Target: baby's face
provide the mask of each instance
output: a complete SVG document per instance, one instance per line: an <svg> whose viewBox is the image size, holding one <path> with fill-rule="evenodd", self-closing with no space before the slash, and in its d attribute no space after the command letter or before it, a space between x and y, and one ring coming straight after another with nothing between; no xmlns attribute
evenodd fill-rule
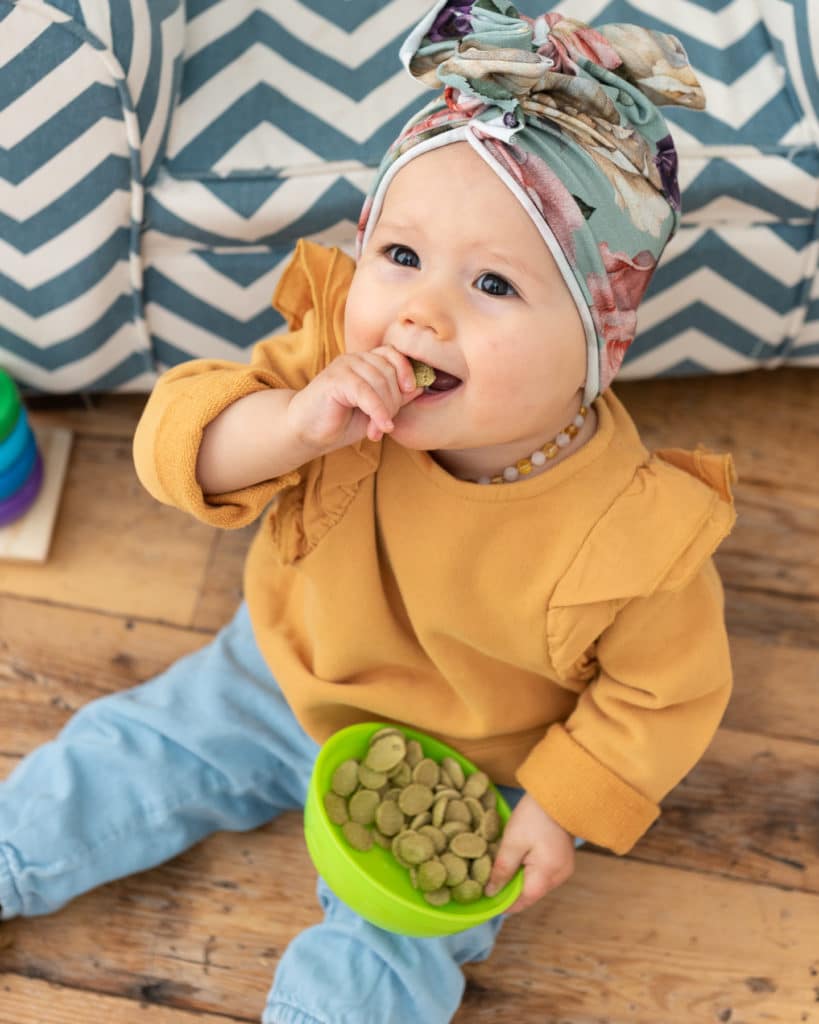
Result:
<svg viewBox="0 0 819 1024"><path fill-rule="evenodd" d="M467 143L453 143L413 159L398 172L388 188L380 217L359 260L345 310L345 340L347 351L367 351L384 344L460 379L452 390L424 394L397 413L392 438L407 447L440 453L442 464L457 475L473 476L478 461L490 475L543 444L573 419L585 378L586 360L583 327L574 302L538 230L513 194ZM469 471L459 472L459 451L468 450Z"/></svg>

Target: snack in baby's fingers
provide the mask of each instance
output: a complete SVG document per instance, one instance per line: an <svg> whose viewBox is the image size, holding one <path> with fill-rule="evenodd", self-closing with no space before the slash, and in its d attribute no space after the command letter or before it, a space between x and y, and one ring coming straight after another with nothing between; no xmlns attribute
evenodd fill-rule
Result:
<svg viewBox="0 0 819 1024"><path fill-rule="evenodd" d="M423 362L410 357L410 361L414 372L416 385L419 387L425 387L430 385L435 382L436 376L435 371L429 366Z"/></svg>
<svg viewBox="0 0 819 1024"><path fill-rule="evenodd" d="M424 755L423 747L416 739L407 739L397 728L389 727L376 731L362 760L347 759L333 773L330 790L323 797L329 819L341 828L348 843L360 852L368 850L376 844L389 851L409 873L412 884L429 904L440 908L450 902L471 903L484 896L502 828L489 778L482 770L467 774L453 757L444 757L440 763Z"/></svg>

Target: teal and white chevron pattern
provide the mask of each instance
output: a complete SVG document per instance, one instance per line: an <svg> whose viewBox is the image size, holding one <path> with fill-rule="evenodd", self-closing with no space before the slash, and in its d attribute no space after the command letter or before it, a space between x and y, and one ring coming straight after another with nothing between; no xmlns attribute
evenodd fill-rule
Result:
<svg viewBox="0 0 819 1024"><path fill-rule="evenodd" d="M185 24L182 0L111 0L110 4L67 0L47 4L36 0L0 1L0 363L32 389L53 391L150 385L155 373L151 342L144 316L140 231L144 218L144 190L156 177L163 159L170 113L180 86Z"/></svg>
<svg viewBox="0 0 819 1024"><path fill-rule="evenodd" d="M358 210L380 153L424 94L398 67L397 47L430 0L187 0L184 24L181 0L16 0L0 0L0 360L25 383L50 390L125 388L144 391L158 370L195 355L243 359L254 342L281 326L269 297L296 238L303 235L351 249ZM680 153L685 216L682 229L667 251L641 310L640 333L627 358L622 376L723 372L788 361L819 366L819 297L817 221L819 162L819 0L553 0L562 13L592 22L636 21L680 36L705 87L710 109L704 114L674 110L668 114ZM519 0L524 13L539 14L548 3Z"/></svg>

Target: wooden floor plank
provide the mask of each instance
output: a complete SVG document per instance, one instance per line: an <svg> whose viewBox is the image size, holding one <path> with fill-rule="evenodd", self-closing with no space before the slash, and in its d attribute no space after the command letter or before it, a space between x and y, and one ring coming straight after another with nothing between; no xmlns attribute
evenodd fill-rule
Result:
<svg viewBox="0 0 819 1024"><path fill-rule="evenodd" d="M76 990L37 979L0 973L0 1024L94 1024L228 1024L241 1018L189 1012L153 1004L147 1001L140 1002Z"/></svg>
<svg viewBox="0 0 819 1024"><path fill-rule="evenodd" d="M191 625L215 533L213 529L155 501L141 487L134 472L129 441L78 435L75 441L48 563L38 566L4 563L0 569L0 591L127 616L143 616L181 625Z"/></svg>
<svg viewBox="0 0 819 1024"><path fill-rule="evenodd" d="M133 686L152 678L181 657L203 646L210 638L209 634L157 623L0 595L0 750L21 755L53 737L74 711L97 697Z"/></svg>
<svg viewBox="0 0 819 1024"><path fill-rule="evenodd" d="M781 488L773 489L752 484L740 484L736 489L738 520L733 530L720 547L720 568L724 578L733 586L774 591L802 599L819 600L819 493Z"/></svg>
<svg viewBox="0 0 819 1024"><path fill-rule="evenodd" d="M767 642L757 636L731 635L731 653L734 676L734 688L724 720L726 726L740 731L761 733L776 737L819 741L819 653L815 648L804 648L783 643Z"/></svg>
<svg viewBox="0 0 819 1024"><path fill-rule="evenodd" d="M115 438L127 441L132 439L138 421L148 395L112 395L85 396L41 396L26 399L26 403L31 423L66 427L83 436Z"/></svg>
<svg viewBox="0 0 819 1024"><path fill-rule="evenodd" d="M667 378L647 381L617 382L614 389L636 422L644 442L649 448L666 447L694 448L698 444L733 455L740 480L784 488L798 488L816 493L819 489L816 467L819 450L819 423L815 414L819 404L819 369L781 368L776 370L686 379Z"/></svg>
<svg viewBox="0 0 819 1024"><path fill-rule="evenodd" d="M819 893L819 802L816 797L819 780L819 744L783 740L721 728L701 761L663 802L663 812L659 820L633 851L635 858L696 871ZM819 954L819 923L817 927L817 950Z"/></svg>
<svg viewBox="0 0 819 1024"><path fill-rule="evenodd" d="M220 531L216 534L206 572L206 582L194 613L192 624L195 628L216 631L230 620L238 607L243 595L243 570L246 554L258 528L258 523L238 530Z"/></svg>
<svg viewBox="0 0 819 1024"><path fill-rule="evenodd" d="M468 968L473 987L454 1024L532 1021L570 1024L815 1024L818 1018L816 985L819 955L816 938L817 898L755 887L621 860L588 857L582 858L575 878L541 909L507 921L494 955L486 963Z"/></svg>
<svg viewBox="0 0 819 1024"><path fill-rule="evenodd" d="M746 637L781 646L792 645L796 648L816 651L819 646L819 601L794 595L787 595L772 589L740 588L732 584L720 553L716 554L715 562L725 584L726 595L725 616L730 638Z"/></svg>
<svg viewBox="0 0 819 1024"><path fill-rule="evenodd" d="M457 1023L553 1021L557 1024L720 1024L772 1024L816 1023L819 897L580 851L575 878L535 908L506 922L495 955L485 964L469 968L472 985ZM109 886L83 898L51 918L6 923L0 969L119 996L135 996L147 989L163 1004L256 1020L284 947L299 930L319 920L312 873L307 872L299 816L290 813L273 825L245 836L216 835L166 867ZM42 1024L58 1024L43 1005ZM106 922L104 943L100 941L100 922Z"/></svg>

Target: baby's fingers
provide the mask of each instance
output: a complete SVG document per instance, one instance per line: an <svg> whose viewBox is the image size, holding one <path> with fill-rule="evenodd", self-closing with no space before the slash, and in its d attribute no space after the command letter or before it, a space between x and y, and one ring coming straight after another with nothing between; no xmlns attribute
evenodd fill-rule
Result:
<svg viewBox="0 0 819 1024"><path fill-rule="evenodd" d="M350 402L369 418L370 422L367 427L367 436L372 440L379 440L383 434L395 428L384 397L377 388L363 376L357 376L351 383L351 389L349 397Z"/></svg>
<svg viewBox="0 0 819 1024"><path fill-rule="evenodd" d="M549 892L557 887L567 880L571 873L570 871L561 877L560 871L550 864L527 861L524 867L524 882L521 894L514 904L508 909L507 913L518 913L534 905Z"/></svg>
<svg viewBox="0 0 819 1024"><path fill-rule="evenodd" d="M490 897L496 895L513 877L520 866L525 855L528 851L528 846L517 843L506 835L503 840L494 863L490 878L485 888L485 894Z"/></svg>

